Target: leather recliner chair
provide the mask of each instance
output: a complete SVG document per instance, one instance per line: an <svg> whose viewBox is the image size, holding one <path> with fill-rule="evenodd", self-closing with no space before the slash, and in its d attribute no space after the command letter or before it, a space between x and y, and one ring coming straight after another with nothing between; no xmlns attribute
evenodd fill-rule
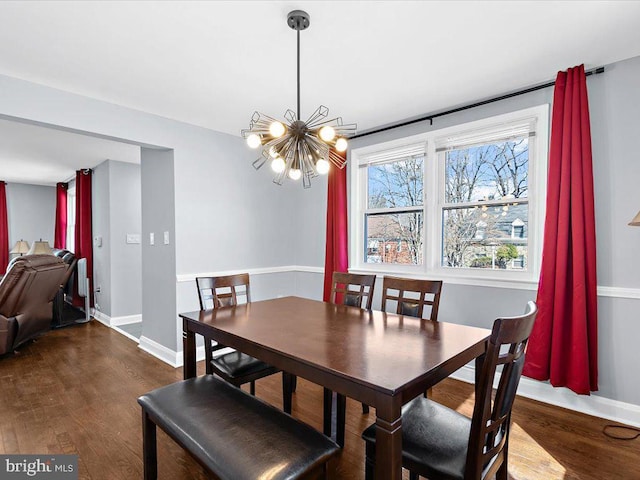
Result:
<svg viewBox="0 0 640 480"><path fill-rule="evenodd" d="M13 259L7 272L0 282L0 354L10 352L29 340L49 330L51 325L53 310L52 302L60 288L68 267L62 259L51 255L27 255Z"/></svg>
<svg viewBox="0 0 640 480"><path fill-rule="evenodd" d="M73 284L77 261L74 253L64 249L53 249L52 254L57 257L61 258L67 266L67 272L64 277L59 291L56 295L53 302L53 318L52 327L55 328L69 325L75 323L75 318L70 320L66 319L64 314L65 310L65 299L70 304L73 296Z"/></svg>

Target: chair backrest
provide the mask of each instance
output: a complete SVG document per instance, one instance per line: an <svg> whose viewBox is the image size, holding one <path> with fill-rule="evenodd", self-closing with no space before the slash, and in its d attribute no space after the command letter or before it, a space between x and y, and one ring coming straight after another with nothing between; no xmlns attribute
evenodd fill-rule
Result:
<svg viewBox="0 0 640 480"><path fill-rule="evenodd" d="M247 303L251 302L250 291L250 282L248 273L240 273L242 274L214 277L197 277L196 282L201 310L237 305L239 303ZM238 297L245 296L245 302L238 302Z"/></svg>
<svg viewBox="0 0 640 480"><path fill-rule="evenodd" d="M465 473L465 478L481 479L490 477L506 459L504 455L504 449L508 439L512 408L524 364L526 344L531 333L537 313L537 305L529 301L525 313L521 316L497 319L494 323L477 388L469 444ZM499 374L499 382L494 397L492 391L497 368L500 364L503 368Z"/></svg>
<svg viewBox="0 0 640 480"><path fill-rule="evenodd" d="M425 305L431 307L427 318L431 320L437 321L440 298L443 281L424 280L385 276L383 280L382 302L381 307L382 311L387 311L387 301L396 302L396 308L395 313L414 317L423 318L424 310Z"/></svg>
<svg viewBox="0 0 640 480"><path fill-rule="evenodd" d="M51 255L38 254L36 255L26 255L16 258L0 283L0 314L8 317L33 310L52 301L60 286L68 266L59 258Z"/></svg>
<svg viewBox="0 0 640 480"><path fill-rule="evenodd" d="M375 285L376 275L349 274L349 273L334 272L332 279L332 288L330 301L335 304L337 303L371 310L374 289Z"/></svg>

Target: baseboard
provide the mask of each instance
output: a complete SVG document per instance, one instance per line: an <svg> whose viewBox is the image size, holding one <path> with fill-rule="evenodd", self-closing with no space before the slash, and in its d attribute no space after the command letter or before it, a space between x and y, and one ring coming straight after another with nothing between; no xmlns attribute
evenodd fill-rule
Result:
<svg viewBox="0 0 640 480"><path fill-rule="evenodd" d="M112 326L111 328L119 333L123 335L131 340L135 341L136 343L140 343L140 339L137 337L123 330L117 326Z"/></svg>
<svg viewBox="0 0 640 480"><path fill-rule="evenodd" d="M93 309L92 312L92 316L97 320L109 327L123 325L140 322L142 321L142 314L116 317L112 317L100 311Z"/></svg>
<svg viewBox="0 0 640 480"><path fill-rule="evenodd" d="M107 315L97 310L93 309L92 311L92 315L94 319L95 319L101 323L109 327L111 326L111 318Z"/></svg>
<svg viewBox="0 0 640 480"><path fill-rule="evenodd" d="M111 326L116 326L142 322L142 314L135 314L137 315L132 315L116 317L111 317Z"/></svg>
<svg viewBox="0 0 640 480"><path fill-rule="evenodd" d="M168 364L175 368L179 368L183 366L183 355L182 351L174 351L142 335L139 341L139 348L148 353ZM196 348L196 361L204 360L205 357L204 346L200 346Z"/></svg>
<svg viewBox="0 0 640 480"><path fill-rule="evenodd" d="M578 395L566 388L556 388L546 382L542 382L522 376L517 393L518 395L545 403L593 416L610 420L632 426L640 427L640 406L606 398L596 395ZM455 373L450 377L469 383L475 383L475 371L472 365L467 365Z"/></svg>
<svg viewBox="0 0 640 480"><path fill-rule="evenodd" d="M148 353L170 365L175 368L181 366L182 360L182 355L178 352L172 350L142 335L140 339L139 344L139 348Z"/></svg>

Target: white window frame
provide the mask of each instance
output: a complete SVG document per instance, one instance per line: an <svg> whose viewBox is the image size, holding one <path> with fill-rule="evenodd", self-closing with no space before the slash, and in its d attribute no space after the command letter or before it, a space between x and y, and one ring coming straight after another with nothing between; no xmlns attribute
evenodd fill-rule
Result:
<svg viewBox="0 0 640 480"><path fill-rule="evenodd" d="M350 181L350 271L367 273L396 274L418 278L439 278L453 283L531 289L537 285L540 268L546 197L549 125L549 104L530 108L390 141L354 149L350 153L349 171ZM441 266L442 236L442 204L444 197L444 163L437 160L436 145L443 139L475 130L479 131L502 124L514 123L534 118L536 135L529 143L528 206L529 210L527 271L488 270L472 268L454 268ZM367 166L373 158L379 158L418 143L423 143L425 150L423 177L424 204L423 265L380 264L364 263L364 221L367 208Z"/></svg>

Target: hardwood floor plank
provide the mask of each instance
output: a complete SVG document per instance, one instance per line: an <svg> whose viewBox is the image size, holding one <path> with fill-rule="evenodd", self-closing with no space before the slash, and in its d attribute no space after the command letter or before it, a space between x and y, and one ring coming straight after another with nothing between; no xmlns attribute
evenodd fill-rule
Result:
<svg viewBox="0 0 640 480"><path fill-rule="evenodd" d="M140 408L135 399L145 392L182 379L182 369L174 369L139 349L135 343L116 332L94 321L88 324L52 331L22 349L18 354L0 357L0 400L4 408L0 418L0 453L43 454L79 454L79 478L83 480L128 480L142 477ZM511 480L603 480L640 480L640 440L622 442L602 435L602 428L611 422L518 397L514 408L509 463ZM336 460L336 478L359 480L364 478L364 446L359 434L376 419L374 409L367 415L362 414L360 403L347 399L345 447ZM158 432L159 478L167 480L206 480L207 476L196 462L162 432ZM293 415L318 429L322 429L322 387L300 378L293 399ZM433 389L434 399L467 415L471 414L473 407L473 386L452 380L446 380ZM257 396L280 408L282 404L281 374L259 380L256 384ZM204 374L204 365L200 362L197 373Z"/></svg>

